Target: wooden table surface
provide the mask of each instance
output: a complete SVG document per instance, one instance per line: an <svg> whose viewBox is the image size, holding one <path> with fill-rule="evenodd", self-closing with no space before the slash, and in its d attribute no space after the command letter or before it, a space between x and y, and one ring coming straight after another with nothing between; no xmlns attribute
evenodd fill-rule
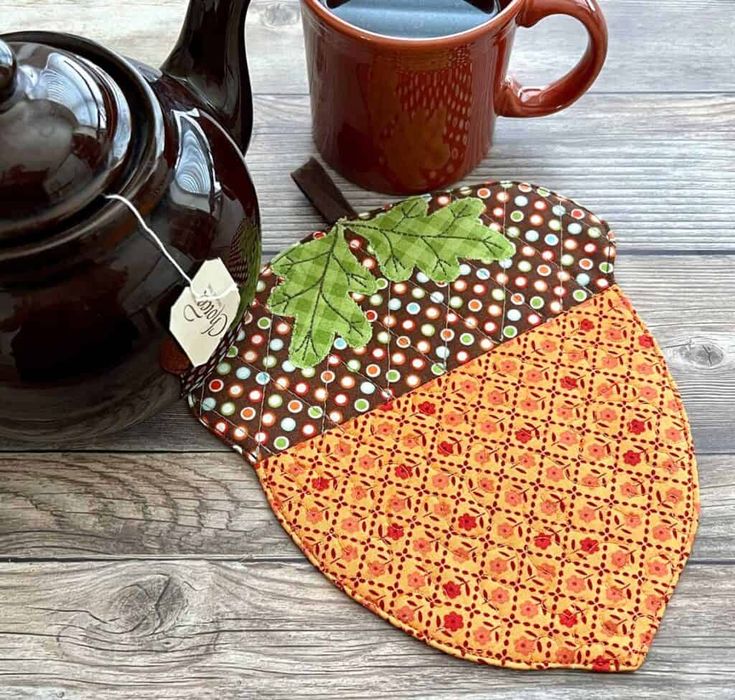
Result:
<svg viewBox="0 0 735 700"><path fill-rule="evenodd" d="M0 444L0 697L186 697L321 696L444 697L501 695L511 697L735 697L735 211L735 14L732 0L602 0L612 36L608 63L591 93L566 112L549 118L525 121L500 120L493 154L469 179L513 178L538 182L576 199L613 224L619 239L619 279L663 346L690 415L699 456L703 515L696 546L645 665L633 675L606 675L575 672L524 673L477 666L440 653L394 629L340 593L308 564L276 522L249 467L193 421L182 404L131 431L93 443L69 446ZM287 176L313 152L299 12L297 0L253 0L248 19L248 51L255 96L255 129L248 160L261 199L266 253L270 255L320 223ZM88 36L154 65L161 60L176 37L186 0L0 0L0 32L26 28L61 29ZM539 82L562 73L584 48L583 32L570 21L557 17L519 35L513 65L519 76ZM357 209L375 207L386 198L341 182Z"/></svg>

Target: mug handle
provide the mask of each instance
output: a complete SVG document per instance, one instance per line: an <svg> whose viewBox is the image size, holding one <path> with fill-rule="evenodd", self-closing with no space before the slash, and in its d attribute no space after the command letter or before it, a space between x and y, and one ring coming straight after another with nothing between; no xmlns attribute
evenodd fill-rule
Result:
<svg viewBox="0 0 735 700"><path fill-rule="evenodd" d="M580 21L588 31L589 39L584 56L572 70L560 79L543 88L524 88L514 77L506 77L501 87L497 102L497 112L500 116L515 117L536 117L555 113L571 105L588 90L598 75L606 59L608 38L605 19L596 0L528 0L516 21L523 27L532 27L542 19L555 14L568 15Z"/></svg>

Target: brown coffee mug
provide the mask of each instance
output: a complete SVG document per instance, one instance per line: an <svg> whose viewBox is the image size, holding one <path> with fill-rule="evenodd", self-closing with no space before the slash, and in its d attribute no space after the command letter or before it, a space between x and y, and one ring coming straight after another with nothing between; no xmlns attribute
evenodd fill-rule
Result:
<svg viewBox="0 0 735 700"><path fill-rule="evenodd" d="M353 26L335 15L319 0L301 0L316 146L328 164L363 188L394 194L409 194L441 189L465 176L488 153L496 116L527 117L549 115L567 107L588 90L602 68L607 52L607 27L596 0L505 0L499 13L486 22L467 31L443 37L419 39L382 36ZM566 76L543 88L525 88L506 75L516 26L531 27L544 18L558 13L578 18L589 32L589 42L583 58Z"/></svg>

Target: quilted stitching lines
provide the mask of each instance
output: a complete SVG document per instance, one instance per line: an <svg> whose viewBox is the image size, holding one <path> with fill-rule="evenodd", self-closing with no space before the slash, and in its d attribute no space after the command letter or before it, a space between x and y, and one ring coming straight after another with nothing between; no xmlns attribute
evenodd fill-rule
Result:
<svg viewBox="0 0 735 700"><path fill-rule="evenodd" d="M686 420L658 350L616 287L571 311L396 400L388 411L378 411L345 424L340 437L331 432L266 461L259 471L273 504L289 501L278 517L314 562L353 597L407 631L451 653L484 662L521 667L574 666L598 670L635 669L643 659L689 548L696 519L696 474ZM318 506L318 523L303 522L306 504ZM289 474L295 460L303 471L295 481ZM620 351L620 365L608 361Z"/></svg>

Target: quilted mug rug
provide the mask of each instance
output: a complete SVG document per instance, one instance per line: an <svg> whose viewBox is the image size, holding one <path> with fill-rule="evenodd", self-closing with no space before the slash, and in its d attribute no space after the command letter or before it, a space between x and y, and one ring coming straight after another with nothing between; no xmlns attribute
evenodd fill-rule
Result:
<svg viewBox="0 0 735 700"><path fill-rule="evenodd" d="M279 256L262 270L255 299L227 356L188 401L199 420L251 462L281 524L314 565L348 595L404 631L448 653L479 662L522 669L564 667L603 671L634 670L642 664L692 545L699 513L696 465L686 413L659 347L614 279L614 239L606 224L581 206L544 188L516 182L499 182L409 199L317 232Z"/></svg>

